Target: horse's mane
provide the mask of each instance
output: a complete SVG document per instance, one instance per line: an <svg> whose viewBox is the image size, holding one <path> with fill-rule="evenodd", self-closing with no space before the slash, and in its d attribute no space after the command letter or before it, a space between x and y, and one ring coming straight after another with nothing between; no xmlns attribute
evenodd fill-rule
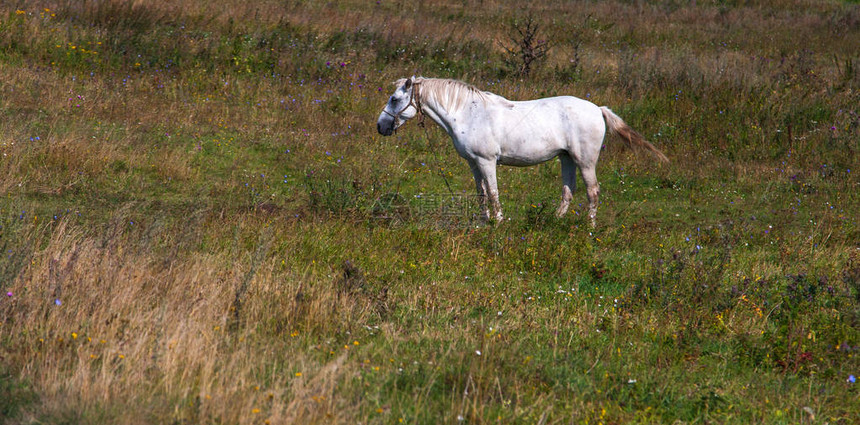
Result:
<svg viewBox="0 0 860 425"><path fill-rule="evenodd" d="M476 100L480 100L485 106L488 102L497 101L501 101L508 102L507 99L489 92L482 91L472 85L458 80L433 78L416 77L414 81L418 89L418 101L423 103L427 99L432 98L441 106L451 113L458 111L464 104ZM405 79L401 79L395 83L399 86L404 85Z"/></svg>

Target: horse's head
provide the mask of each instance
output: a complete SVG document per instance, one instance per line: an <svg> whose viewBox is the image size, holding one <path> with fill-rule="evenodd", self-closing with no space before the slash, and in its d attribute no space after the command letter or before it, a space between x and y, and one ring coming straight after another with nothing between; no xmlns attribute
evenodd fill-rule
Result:
<svg viewBox="0 0 860 425"><path fill-rule="evenodd" d="M393 134L395 130L408 120L416 116L419 112L419 108L416 97L416 90L415 76L400 80L396 82L397 88L380 114L377 124L378 131L381 135L386 136Z"/></svg>

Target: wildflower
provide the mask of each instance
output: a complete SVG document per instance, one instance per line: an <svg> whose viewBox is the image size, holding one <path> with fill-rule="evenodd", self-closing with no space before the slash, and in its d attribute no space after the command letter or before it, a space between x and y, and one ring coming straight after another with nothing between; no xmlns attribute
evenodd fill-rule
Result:
<svg viewBox="0 0 860 425"><path fill-rule="evenodd" d="M7 297L11 297L13 296L13 292L9 291L6 293Z"/></svg>
<svg viewBox="0 0 860 425"><path fill-rule="evenodd" d="M849 375L847 382L853 384L856 382L856 377L853 375Z"/></svg>
<svg viewBox="0 0 860 425"><path fill-rule="evenodd" d="M54 304L58 306L62 305L62 301L59 299L55 299Z"/></svg>

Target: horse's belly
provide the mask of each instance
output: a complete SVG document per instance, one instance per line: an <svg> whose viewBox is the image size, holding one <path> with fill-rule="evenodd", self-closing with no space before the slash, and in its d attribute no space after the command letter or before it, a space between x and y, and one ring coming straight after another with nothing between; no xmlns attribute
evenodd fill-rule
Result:
<svg viewBox="0 0 860 425"><path fill-rule="evenodd" d="M558 156L561 150L552 150L554 151L536 152L513 152L503 153L499 156L498 161L499 164L513 166L530 166L545 162Z"/></svg>
<svg viewBox="0 0 860 425"><path fill-rule="evenodd" d="M536 132L531 132L529 137L525 138L517 137L508 139L499 144L499 154L498 161L500 164L516 166L526 166L535 165L547 161L556 157L560 154L565 151L564 141L552 134L540 134Z"/></svg>

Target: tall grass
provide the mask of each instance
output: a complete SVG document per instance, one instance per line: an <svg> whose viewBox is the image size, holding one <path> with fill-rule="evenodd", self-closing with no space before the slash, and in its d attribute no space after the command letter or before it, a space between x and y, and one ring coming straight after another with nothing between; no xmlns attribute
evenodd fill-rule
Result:
<svg viewBox="0 0 860 425"><path fill-rule="evenodd" d="M0 2L0 417L4 423L818 423L854 423L856 415L860 306L860 267L858 215L860 9L852 3L760 2L537 2L524 9L505 1L365 2L143 2L115 1ZM512 99L571 94L610 106L671 158L670 166L660 166L607 141L598 169L603 195L596 229L589 228L581 189L567 218L551 216L559 196L560 167L555 161L529 168L499 168L501 199L509 220L497 227L476 226L472 176L440 130L405 127L393 138L381 138L373 125L397 78L412 75L459 78ZM552 45L544 63L522 79L512 74L502 42L511 36L509 23L530 13Z"/></svg>

